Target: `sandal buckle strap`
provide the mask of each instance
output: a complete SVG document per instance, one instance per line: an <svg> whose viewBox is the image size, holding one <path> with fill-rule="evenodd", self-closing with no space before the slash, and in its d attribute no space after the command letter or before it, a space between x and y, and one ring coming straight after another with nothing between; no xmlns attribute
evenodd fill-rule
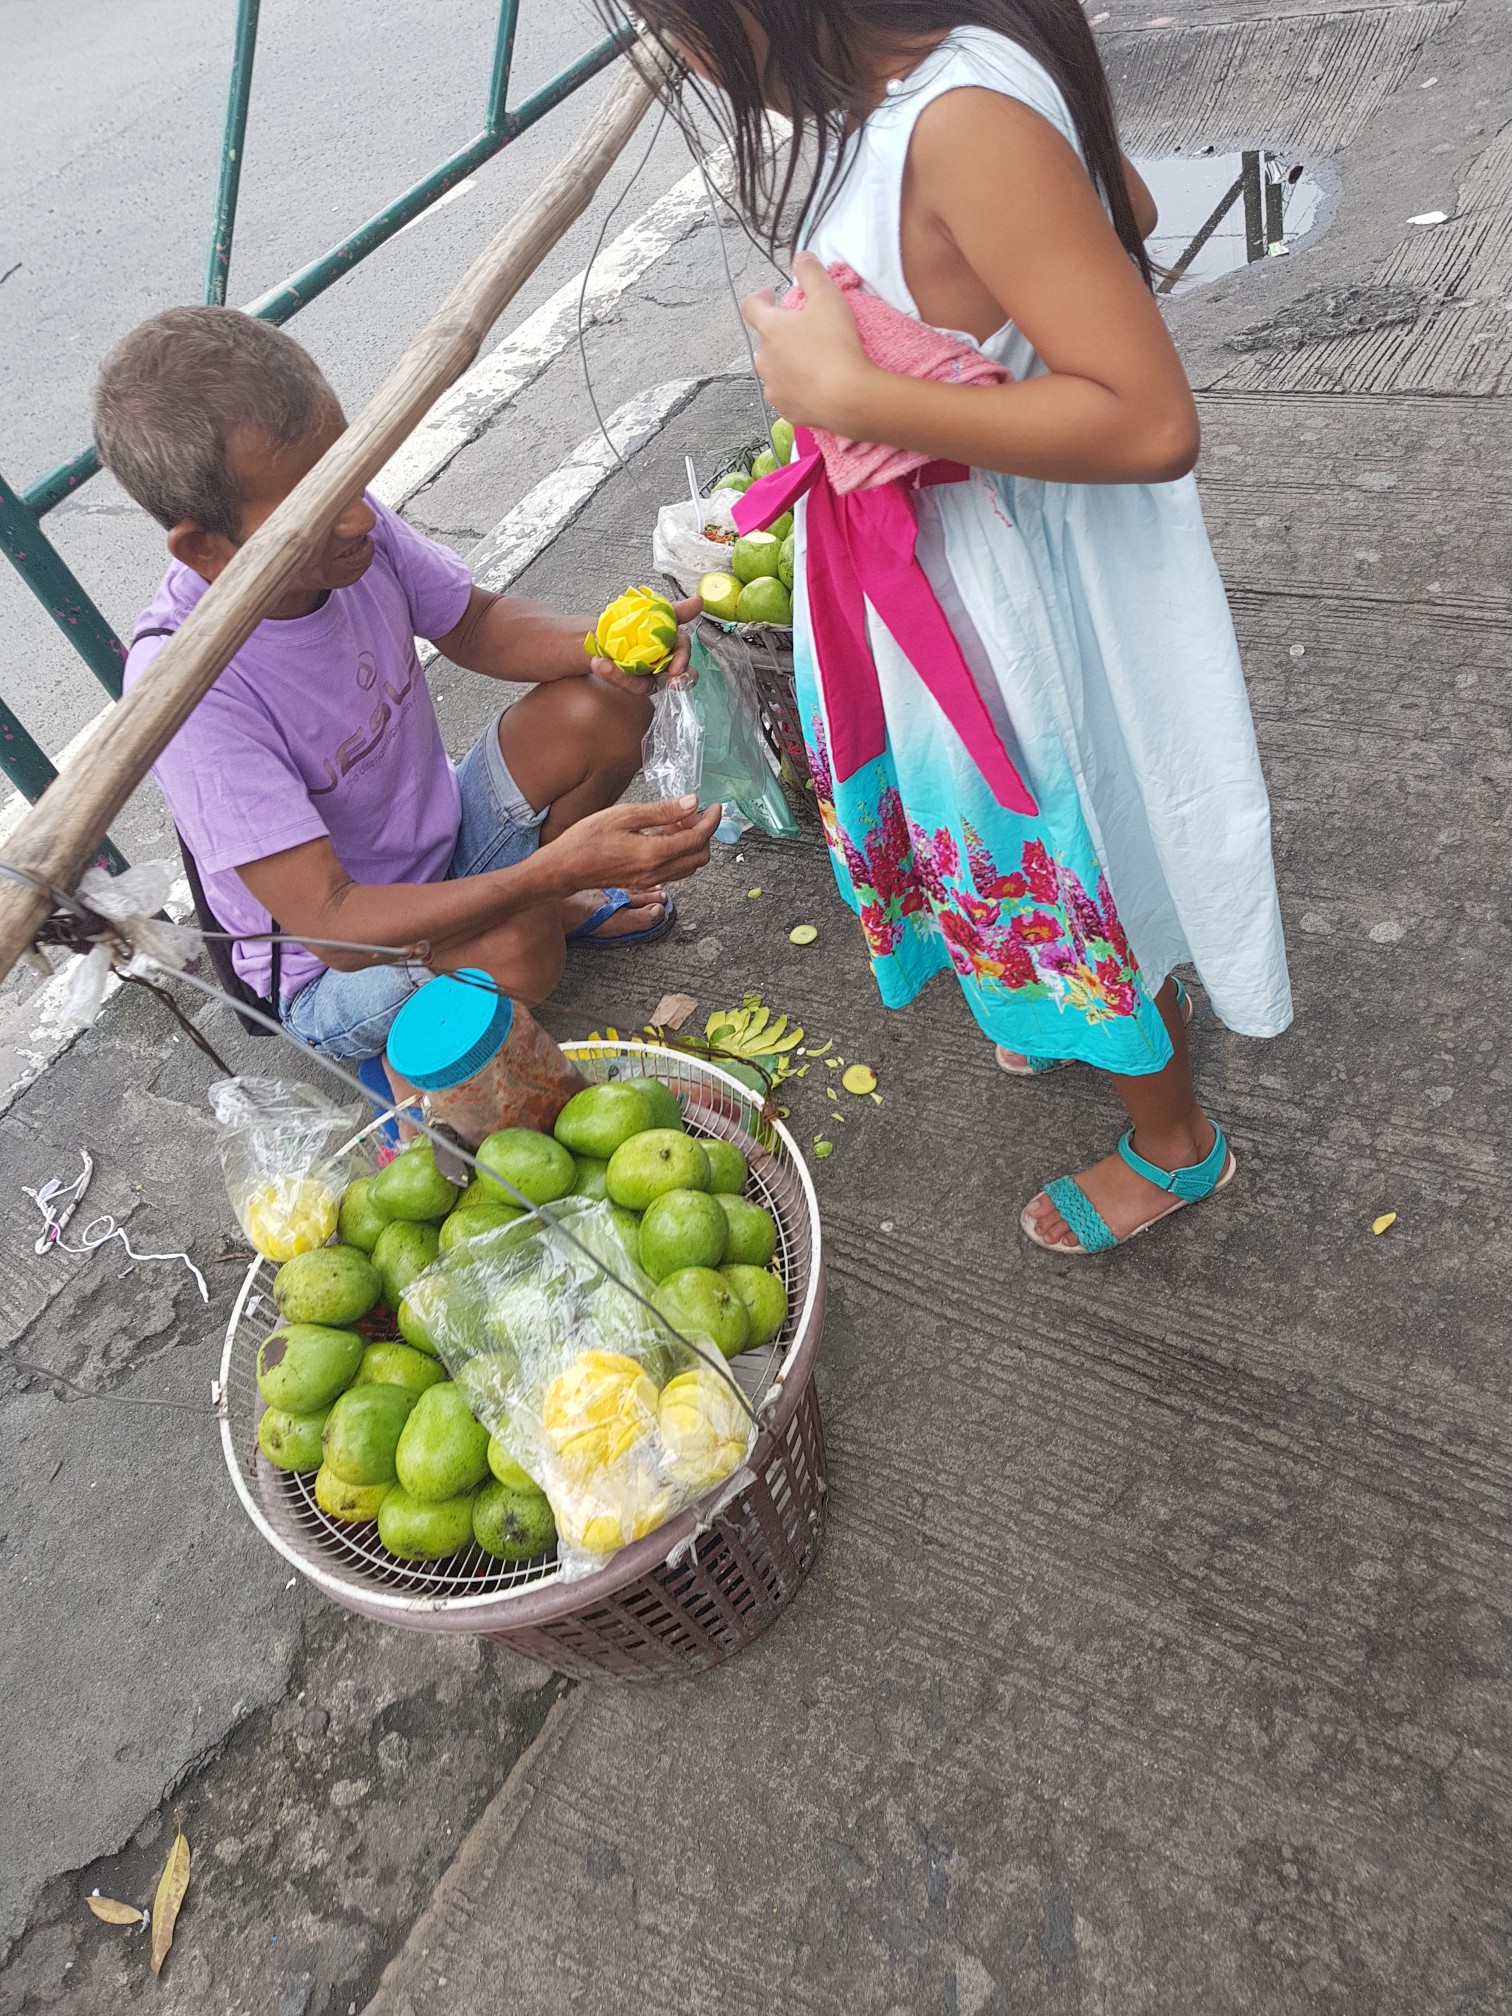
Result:
<svg viewBox="0 0 1512 2016"><path fill-rule="evenodd" d="M1131 1146L1134 1129L1127 1130L1118 1145L1118 1152L1127 1165L1152 1185L1186 1203L1201 1201L1213 1194L1228 1163L1229 1149L1222 1131L1215 1127L1215 1138L1211 1150L1200 1162L1174 1171L1165 1170L1137 1153Z"/></svg>

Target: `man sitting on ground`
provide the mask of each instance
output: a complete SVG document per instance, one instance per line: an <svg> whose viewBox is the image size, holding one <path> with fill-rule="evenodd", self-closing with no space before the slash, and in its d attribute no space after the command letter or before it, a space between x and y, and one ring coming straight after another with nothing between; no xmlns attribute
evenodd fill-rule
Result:
<svg viewBox="0 0 1512 2016"><path fill-rule="evenodd" d="M235 969L256 994L273 994L286 1026L317 1051L348 1061L380 1055L395 1013L425 975L328 942L401 947L425 941L434 970L480 966L517 999L542 1001L559 981L567 942L622 946L662 935L675 913L662 887L706 863L718 807L700 815L693 798L654 806L617 804L636 772L650 712L646 681L585 655L582 640L593 621L476 588L464 563L368 496L346 505L317 556L239 650L152 770L202 878L207 902L228 932L256 935L276 928L307 944L237 944ZM139 625L124 674L130 688L233 556L345 430L340 404L310 356L285 333L234 310L207 307L167 310L130 333L104 364L95 399L95 434L102 459L129 494L165 527L172 563ZM461 668L534 689L494 719L454 771L414 645L420 635Z"/></svg>

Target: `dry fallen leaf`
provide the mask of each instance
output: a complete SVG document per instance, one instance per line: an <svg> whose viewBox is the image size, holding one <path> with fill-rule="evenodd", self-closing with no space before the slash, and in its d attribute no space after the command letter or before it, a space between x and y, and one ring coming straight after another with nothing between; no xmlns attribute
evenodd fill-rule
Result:
<svg viewBox="0 0 1512 2016"><path fill-rule="evenodd" d="M146 1920L146 1914L139 1908L114 1899L103 1897L97 1892L86 1897L85 1902L93 1914L103 1922L116 1926L139 1928Z"/></svg>
<svg viewBox="0 0 1512 2016"><path fill-rule="evenodd" d="M664 996L653 1011L650 1019L652 1023L662 1028L675 1031L682 1028L698 1005L696 998L685 994L675 993Z"/></svg>
<svg viewBox="0 0 1512 2016"><path fill-rule="evenodd" d="M186 1894L190 1875L190 1848L181 1828L176 1834L157 1887L152 1910L151 1971L155 1976L160 1972L172 1944L176 1922Z"/></svg>
<svg viewBox="0 0 1512 2016"><path fill-rule="evenodd" d="M1398 1215L1394 1210L1378 1216L1373 1220L1371 1229L1374 1235L1379 1236L1385 1233L1397 1220Z"/></svg>

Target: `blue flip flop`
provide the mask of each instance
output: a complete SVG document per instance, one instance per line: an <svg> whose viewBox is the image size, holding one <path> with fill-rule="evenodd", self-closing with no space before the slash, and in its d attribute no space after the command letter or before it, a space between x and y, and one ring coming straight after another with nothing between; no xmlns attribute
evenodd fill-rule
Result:
<svg viewBox="0 0 1512 2016"><path fill-rule="evenodd" d="M1005 1060L1015 1054L998 1044L994 1049L998 1068L1011 1077L1022 1078L1036 1077L1067 1068L1079 1063L1078 1059L1061 1057L1047 1058L1024 1056L1023 1061L1011 1063ZM1181 981L1177 979L1175 983L1178 1009L1182 1012L1183 1025L1189 1025L1192 1019L1193 1004Z"/></svg>
<svg viewBox="0 0 1512 2016"><path fill-rule="evenodd" d="M1167 1210L1158 1213L1122 1240L1115 1236L1073 1176L1062 1176L1045 1185L1043 1191L1079 1242L1066 1247L1043 1237L1026 1207L1020 1222L1025 1236L1044 1250L1068 1257L1088 1257L1108 1251L1151 1229L1188 1204L1203 1201L1229 1185L1238 1166L1221 1130L1216 1128L1213 1146L1201 1162L1170 1172L1140 1156L1132 1147L1133 1128L1120 1139L1117 1152L1131 1169L1175 1200Z"/></svg>
<svg viewBox="0 0 1512 2016"><path fill-rule="evenodd" d="M639 931L605 938L596 935L600 927L613 916L633 905L630 896L623 888L607 888L605 892L606 901L585 920L566 935L568 945L584 945L604 949L613 949L651 942L664 937L673 927L677 914L675 903L670 896L665 898L662 918L655 925Z"/></svg>

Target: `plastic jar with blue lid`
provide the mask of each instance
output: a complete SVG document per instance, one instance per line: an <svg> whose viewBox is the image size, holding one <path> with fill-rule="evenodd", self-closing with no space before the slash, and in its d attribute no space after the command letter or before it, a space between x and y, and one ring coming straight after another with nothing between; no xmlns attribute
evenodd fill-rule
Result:
<svg viewBox="0 0 1512 2016"><path fill-rule="evenodd" d="M385 1056L394 1074L421 1093L430 1123L449 1126L468 1147L475 1148L490 1134L504 1127L524 1127L548 1133L564 1105L586 1081L522 1004L509 998L483 969L463 969L429 980L401 1008L390 1030Z"/></svg>

